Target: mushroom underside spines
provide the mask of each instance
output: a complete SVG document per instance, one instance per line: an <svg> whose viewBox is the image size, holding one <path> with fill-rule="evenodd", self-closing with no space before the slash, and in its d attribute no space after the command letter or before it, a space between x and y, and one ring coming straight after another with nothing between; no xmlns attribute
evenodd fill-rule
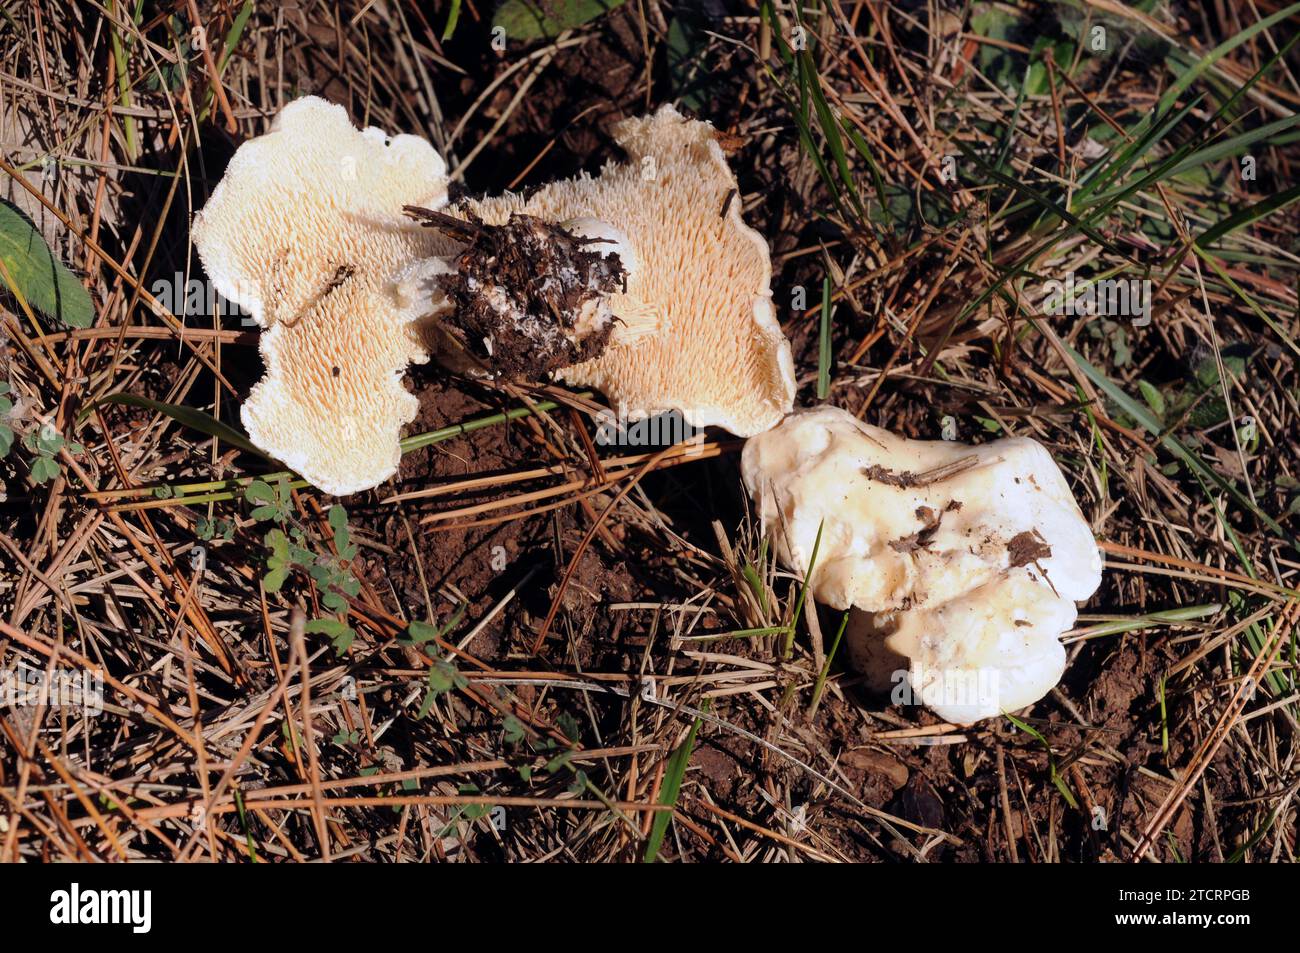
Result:
<svg viewBox="0 0 1300 953"><path fill-rule="evenodd" d="M246 307L264 329L259 344L267 372L240 409L251 442L329 493L345 494L377 485L397 470L401 427L414 418L418 405L400 382L408 363L428 359L414 323L437 304L428 299L414 309L395 294L395 275L431 254L427 236L401 213L403 204L441 205L447 197L446 166L424 139L355 128L341 107L307 96L284 107L267 134L243 144L193 225L193 239L210 278L222 294Z"/></svg>
<svg viewBox="0 0 1300 953"><path fill-rule="evenodd" d="M319 486L347 493L372 487L394 471L400 429L414 414L413 404L393 393L407 364L435 352L449 367L536 378L548 373L566 383L603 390L621 418L630 420L671 408L696 428L715 424L744 437L774 425L791 407L794 389L793 361L770 302L770 262L765 241L741 220L734 180L708 123L686 119L669 106L615 128L629 161L608 163L600 174L542 186L526 198L507 194L446 209L447 167L423 139L354 128L341 107L307 96L285 107L267 134L243 144L195 224L194 237L210 276L221 292L245 307L263 327L283 329L261 341L268 374L241 411L253 441ZM550 288L526 276L500 281L501 245L487 256L480 245L420 227L401 214L410 205L510 229L511 215L522 212L514 237L549 263ZM379 355L388 363L374 373L346 373L339 358L310 351L315 334L357 323L382 343L355 356ZM342 441L296 430L316 423L337 437L362 419L383 464L355 468ZM344 389L361 381L382 391L350 402ZM276 369L314 363L287 387ZM426 296L412 296L410 274L424 267ZM473 249L452 276L438 268L467 248ZM345 309L341 287L368 303L363 311ZM313 412L327 406L336 417L318 422Z"/></svg>

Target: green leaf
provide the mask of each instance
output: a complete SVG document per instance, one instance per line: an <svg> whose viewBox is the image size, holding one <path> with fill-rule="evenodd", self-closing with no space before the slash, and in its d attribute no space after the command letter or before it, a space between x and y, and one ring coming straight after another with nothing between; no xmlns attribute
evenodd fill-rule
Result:
<svg viewBox="0 0 1300 953"><path fill-rule="evenodd" d="M345 626L343 631L332 639L333 644L337 654L342 655L348 650L355 640L356 634L354 630L349 627Z"/></svg>
<svg viewBox="0 0 1300 953"><path fill-rule="evenodd" d="M683 106L698 111L704 110L721 95L720 88L723 77L721 71L711 68L709 53L712 39L708 32L711 24L702 16L680 11L670 21L666 44L666 58L674 95Z"/></svg>
<svg viewBox="0 0 1300 953"><path fill-rule="evenodd" d="M433 664L430 668L428 678L428 683L431 690L439 695L452 690L456 683L456 673L454 668L446 662L440 661Z"/></svg>
<svg viewBox="0 0 1300 953"><path fill-rule="evenodd" d="M459 623L466 609L467 603L462 603L447 621L440 627L436 627L428 623L413 620L408 627L408 637L414 644L421 644L442 637Z"/></svg>
<svg viewBox="0 0 1300 953"><path fill-rule="evenodd" d="M5 425L0 425L0 458L6 457L12 447L14 440L14 434L11 428Z"/></svg>
<svg viewBox="0 0 1300 953"><path fill-rule="evenodd" d="M259 480L254 480L248 486L245 491L245 498L248 502L265 503L273 503L277 500L274 491L269 484Z"/></svg>
<svg viewBox="0 0 1300 953"><path fill-rule="evenodd" d="M278 592L282 587L288 576L288 567L281 567L272 569L266 573L263 579L263 585L266 591L271 592Z"/></svg>
<svg viewBox="0 0 1300 953"><path fill-rule="evenodd" d="M348 526L348 514L344 507L336 504L329 509L328 516L329 523L333 531L334 545L340 559L345 560L351 560L356 554L357 548L350 540L350 532Z"/></svg>
<svg viewBox="0 0 1300 953"><path fill-rule="evenodd" d="M498 8L493 20L493 26L503 28L508 39L514 41L528 41L540 39L552 39L565 31L585 24L623 5L626 0L506 0Z"/></svg>
<svg viewBox="0 0 1300 953"><path fill-rule="evenodd" d="M576 717L572 713L565 711L556 716L555 723L566 738L576 742L580 741L581 737L581 727Z"/></svg>
<svg viewBox="0 0 1300 953"><path fill-rule="evenodd" d="M1019 18L1006 10L992 4L982 4L974 8L969 22L970 29L974 34L998 41L998 44L981 44L979 51L979 69L1001 88L1011 87L1016 70L1016 65L1012 56L1005 47L998 45L1011 41L1020 22ZM1035 90L1031 88L1027 91L1032 94Z"/></svg>
<svg viewBox="0 0 1300 953"><path fill-rule="evenodd" d="M503 737L506 743L511 744L517 744L525 738L526 732L522 723L515 715L507 715L504 720L503 724L504 732Z"/></svg>
<svg viewBox="0 0 1300 953"><path fill-rule="evenodd" d="M288 556L288 540L283 531L277 528L271 530L265 535L264 540L265 545L271 550L274 556L283 560L287 560Z"/></svg>
<svg viewBox="0 0 1300 953"><path fill-rule="evenodd" d="M95 403L114 403L147 409L163 414L192 429L224 441L240 449L266 459L271 459L255 446L242 434L208 414L195 408L169 404L140 396L120 393L106 396Z"/></svg>
<svg viewBox="0 0 1300 953"><path fill-rule="evenodd" d="M544 770L553 775L570 764L574 754L574 749L567 749L547 760Z"/></svg>
<svg viewBox="0 0 1300 953"><path fill-rule="evenodd" d="M438 695L432 690L428 690L416 715L417 720L426 717L431 709Z"/></svg>
<svg viewBox="0 0 1300 953"><path fill-rule="evenodd" d="M35 483L41 484L51 481L60 474L60 468L57 462L47 456L38 456L31 461L31 477Z"/></svg>
<svg viewBox="0 0 1300 953"><path fill-rule="evenodd" d="M87 328L93 321L93 303L88 293L69 269L56 259L38 231L17 209L4 202L0 202L0 258L8 275L3 279L12 292L26 300L32 307L70 327Z"/></svg>
<svg viewBox="0 0 1300 953"><path fill-rule="evenodd" d="M44 424L35 433L35 446L40 453L50 455L57 453L64 445L64 440L61 434L50 424Z"/></svg>
<svg viewBox="0 0 1300 953"><path fill-rule="evenodd" d="M1139 389L1145 401L1157 418L1163 420L1166 412L1166 402L1158 389L1145 380L1140 379L1138 383Z"/></svg>
<svg viewBox="0 0 1300 953"><path fill-rule="evenodd" d="M575 771L573 779L568 786L567 789L570 794L579 795L590 789L590 781L587 775L584 771L577 769Z"/></svg>
<svg viewBox="0 0 1300 953"><path fill-rule="evenodd" d="M438 633L438 629L430 624L419 621L413 621L409 624L408 631L408 636L413 643L420 644L430 641L437 637Z"/></svg>
<svg viewBox="0 0 1300 953"><path fill-rule="evenodd" d="M428 690L424 699L417 717L422 719L431 709L434 701L442 695L454 689L467 687L468 683L467 679L460 673L452 663L442 659L438 659L431 665L428 675Z"/></svg>
<svg viewBox="0 0 1300 953"><path fill-rule="evenodd" d="M356 633L352 628L340 620L328 617L309 621L304 628L304 632L308 634L323 634L330 637L337 652L341 654L347 650L355 639Z"/></svg>

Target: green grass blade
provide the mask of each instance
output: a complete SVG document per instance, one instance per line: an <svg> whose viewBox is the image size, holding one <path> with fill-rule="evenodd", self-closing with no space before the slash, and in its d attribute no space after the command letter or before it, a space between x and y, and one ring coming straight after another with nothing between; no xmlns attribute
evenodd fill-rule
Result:
<svg viewBox="0 0 1300 953"><path fill-rule="evenodd" d="M791 654L796 627L803 612L810 581L815 570L824 525L824 521L819 524L807 571L804 576L791 620L783 649L783 658L789 658Z"/></svg>
<svg viewBox="0 0 1300 953"><path fill-rule="evenodd" d="M208 414L195 408L167 403L136 395L118 393L101 398L93 406L109 403L118 404L146 409L162 414L189 428L218 439L247 452L269 460L268 456L249 441L246 436Z"/></svg>
<svg viewBox="0 0 1300 953"><path fill-rule="evenodd" d="M667 766L659 799L659 804L675 808L702 720L699 716L692 724L686 739L672 755ZM654 863L657 859L673 816L672 810L655 813L646 846L643 863ZM701 711L708 712L709 704L707 699L701 704Z"/></svg>
<svg viewBox="0 0 1300 953"><path fill-rule="evenodd" d="M446 42L452 37L458 24L462 6L461 0L451 0L450 7L445 27L441 36L441 41Z"/></svg>
<svg viewBox="0 0 1300 953"><path fill-rule="evenodd" d="M1108 378L1068 343L1060 343L1084 374L1127 414L1134 419L1164 447L1196 474L1204 478L1232 497L1237 504L1248 511L1300 552L1300 543L1273 518L1266 513L1229 481L1211 469L1190 451L1172 434L1164 433L1161 425L1142 402L1135 399Z"/></svg>
<svg viewBox="0 0 1300 953"><path fill-rule="evenodd" d="M828 275L823 280L823 289L819 335L819 360L817 394L819 400L825 400L829 393L832 361L831 344L831 281Z"/></svg>
<svg viewBox="0 0 1300 953"><path fill-rule="evenodd" d="M1296 185L1250 206L1240 210L1208 229L1195 239L1196 246L1204 250L1212 243L1227 234L1267 216L1285 207L1300 198L1300 185Z"/></svg>

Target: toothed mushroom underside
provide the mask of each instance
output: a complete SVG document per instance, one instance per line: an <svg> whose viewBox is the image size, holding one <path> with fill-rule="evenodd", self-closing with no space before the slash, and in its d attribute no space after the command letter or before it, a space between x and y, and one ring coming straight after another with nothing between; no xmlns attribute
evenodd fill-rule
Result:
<svg viewBox="0 0 1300 953"><path fill-rule="evenodd" d="M426 305L400 299L394 276L429 254L429 237L401 211L406 203L439 207L447 202L446 164L428 142L412 135L386 136L379 128L354 129L344 108L310 96L285 106L268 133L241 145L210 199L194 219L193 236L207 273L222 295L245 308L263 329L259 345L267 371L243 404L240 416L252 442L328 493L342 494L380 483L397 469L400 429L415 416L418 403L401 382L408 363L428 360L412 321Z"/></svg>
<svg viewBox="0 0 1300 953"><path fill-rule="evenodd" d="M1076 622L1076 601L1088 599L1100 583L1101 559L1096 543L1058 467L1044 447L1027 438L1002 439L977 447L942 441L911 441L863 423L839 408L823 408L796 414L746 444L741 461L744 481L773 537L776 556L789 567L807 574L820 525L821 537L809 585L816 599L839 610L854 609L845 638L852 662L879 689L899 688L904 669L912 699L924 703L947 721L964 724L1025 707L1051 690L1065 670L1065 651L1059 637Z"/></svg>
<svg viewBox="0 0 1300 953"><path fill-rule="evenodd" d="M558 371L557 377L573 385L594 387L606 394L620 414L633 419L675 409L694 427L716 425L745 438L774 426L791 409L795 387L791 352L775 315L770 288L771 264L765 239L743 223L736 183L710 124L686 119L666 104L652 116L626 120L614 127L614 138L626 154L626 161L608 163L595 178L585 175L547 185L527 196L509 194L466 203L465 207L489 224L502 225L516 212L555 222L574 222L581 234L598 235L605 229L618 237L613 244L627 267L626 291L609 296L608 305L616 320L609 346L596 358Z"/></svg>
<svg viewBox="0 0 1300 953"><path fill-rule="evenodd" d="M449 307L438 283L457 249L448 238L406 217L404 206L443 209L447 199L446 165L429 143L417 137L354 129L343 108L309 96L284 107L269 132L240 146L212 197L194 220L193 237L209 276L224 296L245 308L263 329L260 346L267 372L242 406L241 417L252 442L323 490L340 495L376 486L395 472L400 459L400 432L419 408L401 381L408 363L425 361L437 334L434 319ZM558 372L570 384L599 388L629 419L675 408L696 426L718 425L744 437L774 425L793 405L794 377L789 347L775 318L770 291L770 261L763 237L743 224L733 178L709 124L685 119L667 105L652 116L620 122L615 135L629 159L607 165L600 174L547 185L527 198L509 194L466 204L449 214L477 213L488 224L503 224L515 210L557 223L572 222L576 233L617 235L616 249L630 267L626 285L606 303L616 325L599 357Z"/></svg>

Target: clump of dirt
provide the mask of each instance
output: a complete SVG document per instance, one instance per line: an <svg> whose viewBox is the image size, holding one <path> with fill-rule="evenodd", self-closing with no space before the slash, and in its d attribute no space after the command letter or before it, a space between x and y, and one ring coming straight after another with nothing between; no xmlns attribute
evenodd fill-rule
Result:
<svg viewBox="0 0 1300 953"><path fill-rule="evenodd" d="M626 289L626 271L617 253L587 248L605 240L576 236L561 226L515 212L504 226L487 225L471 212L464 220L428 209L407 206L409 215L466 244L454 259L452 272L438 277L438 284L453 310L441 319L442 326L451 331L465 350L497 373L508 377L537 380L553 370L594 358L604 350L613 327L613 317L604 303L609 294Z"/></svg>
<svg viewBox="0 0 1300 953"><path fill-rule="evenodd" d="M1052 555L1052 550L1037 530L1020 532L1010 540L1007 545L1010 568L1018 568L1048 558Z"/></svg>

